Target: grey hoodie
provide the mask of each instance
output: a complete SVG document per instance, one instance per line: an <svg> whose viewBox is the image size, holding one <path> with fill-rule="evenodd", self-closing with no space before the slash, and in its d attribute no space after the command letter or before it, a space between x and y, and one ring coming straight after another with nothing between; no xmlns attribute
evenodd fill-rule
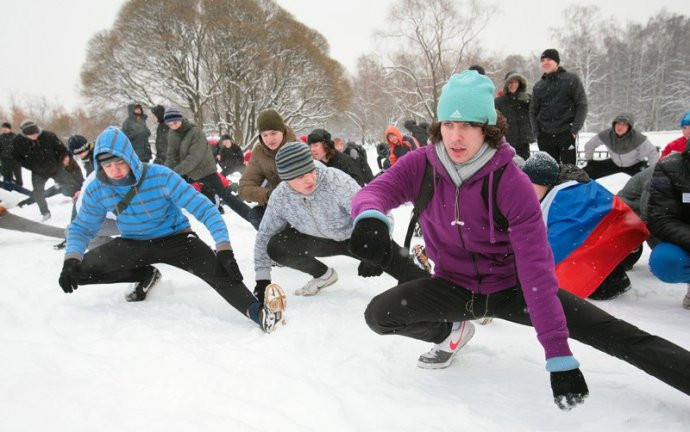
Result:
<svg viewBox="0 0 690 432"><path fill-rule="evenodd" d="M347 174L335 168L328 168L316 160L317 185L312 195L303 195L292 189L286 181L281 182L272 193L268 202L266 211L256 237L254 259L256 280L271 280L271 260L267 252L267 246L270 239L289 225L301 233L316 237L341 241L350 238L353 228L353 222L351 216L351 205L353 197L360 189L359 185Z"/></svg>

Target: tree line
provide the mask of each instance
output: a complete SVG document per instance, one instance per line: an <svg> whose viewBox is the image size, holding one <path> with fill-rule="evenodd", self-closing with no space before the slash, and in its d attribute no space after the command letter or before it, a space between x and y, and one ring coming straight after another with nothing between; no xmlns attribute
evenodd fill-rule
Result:
<svg viewBox="0 0 690 432"><path fill-rule="evenodd" d="M18 124L23 118L32 117L63 137L72 133L95 134L102 126L123 120L127 103L138 102L145 106L161 105L181 107L197 124L229 134L245 148L256 142L256 117L262 109L275 108L296 132L324 126L338 135L368 142L381 141L383 130L390 124L402 125L404 119L433 122L440 89L451 74L480 63L500 90L507 71L518 71L528 78L530 88L540 77L539 52L550 47L560 49L562 66L580 76L590 101L585 131L597 131L607 127L616 115L624 111L633 113L641 130L676 130L680 115L690 108L690 52L684 42L690 39L690 18L662 10L645 23L620 23L593 6L572 6L563 13L563 25L550 30L555 46L534 47L534 55L494 55L480 49L482 31L496 12L496 6L475 0L403 0L392 6L387 21L396 23L375 35L385 54L373 53L362 56L352 77L330 55L326 38L300 22L272 0L131 0L122 7L112 27L93 36L81 74L81 92L88 104L70 113L58 105L39 99L14 103L0 114Z"/></svg>

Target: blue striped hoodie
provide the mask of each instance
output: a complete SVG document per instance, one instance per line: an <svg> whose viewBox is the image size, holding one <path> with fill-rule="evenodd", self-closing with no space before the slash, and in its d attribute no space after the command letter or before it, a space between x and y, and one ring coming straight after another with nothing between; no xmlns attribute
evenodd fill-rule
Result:
<svg viewBox="0 0 690 432"><path fill-rule="evenodd" d="M224 221L218 211L209 200L195 190L177 174L165 166L150 163L143 182L125 210L117 218L117 224L123 238L146 240L163 237L185 231L191 231L189 220L182 213L180 208L184 208L206 226L216 243L217 250L230 249L228 230ZM114 127L108 127L96 139L94 151L94 165L97 171L96 178L82 192L83 196L82 205L77 216L68 228L66 252L65 259L72 258L82 259L89 241L94 237L109 211L113 211L133 185L118 186L111 183L103 170L96 161L96 156L102 153L111 153L123 159L129 166L137 182L142 174L143 165L135 153L129 140L122 131Z"/></svg>

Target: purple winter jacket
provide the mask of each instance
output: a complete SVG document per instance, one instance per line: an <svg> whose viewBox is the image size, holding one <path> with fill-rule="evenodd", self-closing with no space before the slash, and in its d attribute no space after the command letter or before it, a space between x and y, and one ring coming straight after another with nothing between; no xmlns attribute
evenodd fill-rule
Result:
<svg viewBox="0 0 690 432"><path fill-rule="evenodd" d="M562 305L557 297L558 285L554 268L554 259L548 241L539 203L530 180L512 161L515 151L504 141L491 160L460 187L459 198L459 224L450 225L454 219L456 188L431 145L416 150L400 160L381 176L358 192L352 203L353 218L366 210L378 210L384 214L406 202L414 202L419 192L428 158L434 170L434 196L419 219L429 258L435 263L434 276L449 281L475 293L490 294L515 287L519 280L532 322L547 358L572 355L567 342L568 331ZM481 196L483 177L489 176L488 184L492 186L494 172L503 165L507 165L499 183L496 202L502 214L508 219L510 229L501 232L494 224L492 195L488 197L488 209Z"/></svg>

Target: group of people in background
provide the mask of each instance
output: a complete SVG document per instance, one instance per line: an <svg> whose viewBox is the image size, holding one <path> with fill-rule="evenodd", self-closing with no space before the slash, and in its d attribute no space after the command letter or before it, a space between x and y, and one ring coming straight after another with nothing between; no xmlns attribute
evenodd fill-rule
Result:
<svg viewBox="0 0 690 432"><path fill-rule="evenodd" d="M374 176L362 145L342 141L323 128L313 129L300 140L277 111L266 108L256 119L258 139L248 160L228 134L211 147L202 129L173 107L154 106L151 110L157 121L154 155L146 115L141 104L131 104L122 128L108 127L93 142L75 133L65 146L58 137L29 120L22 122L19 134L5 140L12 126L4 124L0 151L3 179L9 184L22 186L21 166L31 171L34 198L45 221L50 217L43 187L52 178L59 192L74 199L73 216L66 235L65 257L58 283L66 294L84 285L127 282L134 284L127 301L142 301L163 276L153 263L167 263L199 276L237 310L267 333L274 331L285 314L286 294L271 278L271 266L280 265L311 276L305 284L294 290L294 295L314 296L338 281L338 271L318 259L342 254L359 260L357 275L368 278L386 273L398 280L395 286L372 298L364 313L367 325L378 334L405 336L434 344L417 358L421 368L445 368L474 334L473 320L498 318L533 327L543 349L555 404L567 410L583 402L590 391L568 342L569 337L630 363L684 393L690 394L690 351L614 317L586 299L612 299L632 288L626 273L640 257L644 240L655 238L649 264L653 273L665 282L689 284L683 306L690 309L690 111L680 120L683 136L659 162L656 148L635 127L632 114L618 114L609 128L595 135L584 147L586 166L578 168L576 138L587 115L587 97L579 78L561 67L558 50L546 49L541 56L542 76L529 95L524 75L508 72L501 95L479 66L451 76L442 89L433 124L405 122L406 135L392 124L376 148L380 173ZM226 221L218 210L225 204L257 230L254 251L255 286L250 290L236 261ZM417 266L406 248L392 240L390 211L412 201L432 268ZM594 180L620 171L633 176L617 197ZM199 239L181 208L199 220L213 236L214 250ZM91 243L108 219L115 221L119 235L97 245ZM594 161L594 149L605 145L609 158ZM241 173L238 187L230 187L226 176ZM531 155L530 146L535 140L540 151ZM86 180L76 160L85 166Z"/></svg>

